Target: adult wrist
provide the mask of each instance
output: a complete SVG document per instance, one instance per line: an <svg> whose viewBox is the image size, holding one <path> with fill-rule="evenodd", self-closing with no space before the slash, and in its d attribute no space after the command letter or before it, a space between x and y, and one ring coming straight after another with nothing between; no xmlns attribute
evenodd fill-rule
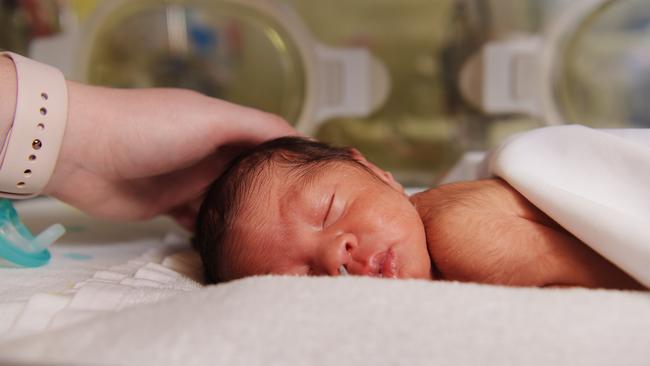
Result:
<svg viewBox="0 0 650 366"><path fill-rule="evenodd" d="M64 138L62 142L55 170L42 193L73 205L78 196L88 188L83 182L84 171L94 170L91 162L96 160L98 155L105 151L102 137L105 133L104 128L108 127L103 121L112 119L108 116L115 111L104 108L104 104L113 105L110 96L102 95L97 95L97 91L103 89L69 81L67 85L69 106L68 111L68 119L66 124Z"/></svg>

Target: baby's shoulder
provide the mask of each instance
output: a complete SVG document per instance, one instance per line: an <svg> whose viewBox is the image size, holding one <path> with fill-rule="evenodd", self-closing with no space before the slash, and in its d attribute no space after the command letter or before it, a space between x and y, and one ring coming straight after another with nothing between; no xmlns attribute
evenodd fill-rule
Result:
<svg viewBox="0 0 650 366"><path fill-rule="evenodd" d="M426 206L430 209L449 210L470 210L474 211L483 210L507 210L509 207L516 206L521 198L521 195L509 185L501 179L488 179L484 180L458 182L442 185L417 194L411 197L411 201L418 206Z"/></svg>

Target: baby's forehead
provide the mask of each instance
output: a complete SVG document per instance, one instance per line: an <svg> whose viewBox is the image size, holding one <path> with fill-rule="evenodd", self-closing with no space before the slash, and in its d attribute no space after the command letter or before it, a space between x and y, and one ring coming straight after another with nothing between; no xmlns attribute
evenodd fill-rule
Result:
<svg viewBox="0 0 650 366"><path fill-rule="evenodd" d="M368 172L362 165L354 161L340 160L324 160L298 163L294 162L277 162L271 161L259 172L257 181L252 184L260 188L266 186L272 189L294 190L298 191L303 189L310 185L326 179L335 179L342 173L359 173L357 172L370 173L367 178L371 178L372 173ZM273 188L273 180L279 180L281 184Z"/></svg>

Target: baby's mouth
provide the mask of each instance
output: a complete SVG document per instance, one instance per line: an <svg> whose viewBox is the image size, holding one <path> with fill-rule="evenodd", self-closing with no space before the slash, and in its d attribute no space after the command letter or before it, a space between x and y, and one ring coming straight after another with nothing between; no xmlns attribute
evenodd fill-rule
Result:
<svg viewBox="0 0 650 366"><path fill-rule="evenodd" d="M385 251L377 254L372 257L370 262L371 276L375 277L388 278L397 278L397 267L396 258L392 248Z"/></svg>

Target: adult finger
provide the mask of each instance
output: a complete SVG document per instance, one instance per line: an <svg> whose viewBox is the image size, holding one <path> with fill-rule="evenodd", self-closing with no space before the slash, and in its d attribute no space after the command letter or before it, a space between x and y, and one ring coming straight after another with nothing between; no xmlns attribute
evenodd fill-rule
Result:
<svg viewBox="0 0 650 366"><path fill-rule="evenodd" d="M220 107L220 112L217 116L217 122L213 127L219 129L219 134L222 139L231 143L255 144L263 142L270 139L286 136L300 135L286 120L276 115L255 109L219 100L215 100L216 105Z"/></svg>

